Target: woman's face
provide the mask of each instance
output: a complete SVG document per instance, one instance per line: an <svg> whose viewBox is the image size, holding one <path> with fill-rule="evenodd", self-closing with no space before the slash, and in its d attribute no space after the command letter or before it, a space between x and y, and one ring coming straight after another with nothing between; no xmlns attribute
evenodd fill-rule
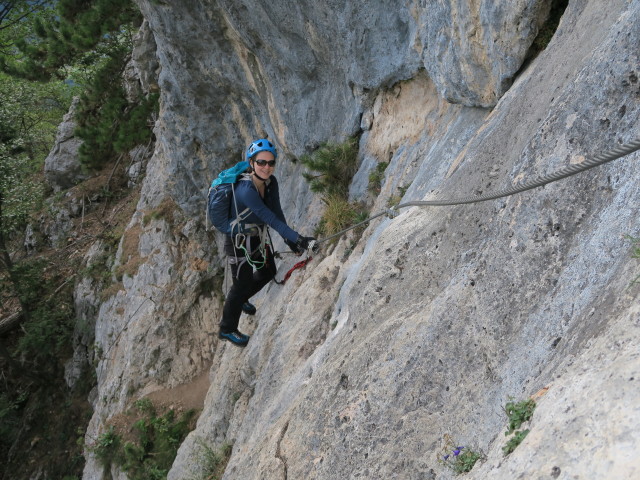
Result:
<svg viewBox="0 0 640 480"><path fill-rule="evenodd" d="M254 170L260 178L267 179L272 175L275 168L275 157L271 152L267 151L261 151L253 158L252 163Z"/></svg>

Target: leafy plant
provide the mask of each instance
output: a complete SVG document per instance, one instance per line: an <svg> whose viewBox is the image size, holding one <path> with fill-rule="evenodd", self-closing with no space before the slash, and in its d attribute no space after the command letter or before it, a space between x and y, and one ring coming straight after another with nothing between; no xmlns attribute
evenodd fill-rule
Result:
<svg viewBox="0 0 640 480"><path fill-rule="evenodd" d="M536 406L535 401L530 399L515 403L512 398L510 401L505 404L505 412L509 420L508 427L505 435L509 435L519 428L525 422L531 419Z"/></svg>
<svg viewBox="0 0 640 480"><path fill-rule="evenodd" d="M94 446L89 449L96 455L96 456L105 468L111 465L116 457L118 449L121 443L121 437L115 431L113 426L110 426L108 430L99 436Z"/></svg>
<svg viewBox="0 0 640 480"><path fill-rule="evenodd" d="M316 230L316 235L332 235L353 224L366 218L366 213L362 205L348 200L348 190L353 176L357 170L358 139L354 137L341 144L325 144L310 155L302 156L301 163L316 173L303 173L304 178L310 183L311 190L322 194L322 199L326 206L323 216Z"/></svg>
<svg viewBox="0 0 640 480"><path fill-rule="evenodd" d="M14 76L19 76L33 80L42 80L54 77L64 80L67 76L66 67L82 60L88 50L104 54L112 43L117 40L117 34L123 30L123 26L140 22L140 14L131 0L93 0L87 1L61 0L57 2L40 1L24 3L40 4L37 14L29 15L26 22L17 22L16 27L29 28L30 35L24 36L25 31L17 29L10 34L11 54L0 56L0 67ZM28 26L24 27L20 23L24 23Z"/></svg>
<svg viewBox="0 0 640 480"><path fill-rule="evenodd" d="M62 368L60 361L63 352L70 348L74 319L73 314L72 283L64 281L59 272L51 271L45 261L37 259L29 259L13 265L11 271L14 288L27 317L26 321L22 322L22 335L18 338L16 353L29 361L31 368L35 365L51 374Z"/></svg>
<svg viewBox="0 0 640 480"><path fill-rule="evenodd" d="M485 457L481 453L470 448L462 446L457 446L449 435L445 435L445 444L439 458L440 463L454 471L457 475L471 471L477 461L482 459Z"/></svg>
<svg viewBox="0 0 640 480"><path fill-rule="evenodd" d="M516 431L511 439L510 438L503 448L503 452L505 456L513 452L517 446L521 443L528 434L531 431L527 429L522 431Z"/></svg>
<svg viewBox="0 0 640 480"><path fill-rule="evenodd" d="M39 81L62 80L74 86L67 89L81 90L80 101L75 111L76 136L83 140L79 150L80 162L91 170L98 169L117 154L129 151L133 146L145 143L151 138L152 130L149 121L158 107L158 94L151 94L146 98L128 99L122 84L122 74L131 54L133 34L142 17L133 0L92 0L88 1L62 0L58 2L26 2L39 5L38 11L23 21L20 30L15 24L5 36L10 55L0 50L0 69L15 77Z"/></svg>
<svg viewBox="0 0 640 480"><path fill-rule="evenodd" d="M9 447L17 434L18 428L20 423L20 419L17 413L18 407L18 401L13 399L6 393L2 392L0 395L0 444L4 444Z"/></svg>
<svg viewBox="0 0 640 480"><path fill-rule="evenodd" d="M551 40L557 29L563 14L568 4L568 0L553 0L551 8L547 19L540 29L530 49L529 56L535 56L545 49L548 44Z"/></svg>
<svg viewBox="0 0 640 480"><path fill-rule="evenodd" d="M196 410L188 410L178 417L172 408L162 415L157 415L156 408L149 399L142 399L135 402L134 407L143 416L134 422L132 426L133 438L123 442L121 436L114 432L113 427L100 437L92 449L105 468L109 467L112 463L119 466L131 480L160 480L165 478L175 458L178 448L193 426L193 418Z"/></svg>
<svg viewBox="0 0 640 480"><path fill-rule="evenodd" d="M505 412L508 418L508 426L505 437L513 433L513 437L508 440L503 450L505 456L513 452L517 446L521 443L528 434L530 430L518 430L524 422L530 421L533 415L536 405L533 399L524 400L519 402L514 402L512 398L505 404Z"/></svg>

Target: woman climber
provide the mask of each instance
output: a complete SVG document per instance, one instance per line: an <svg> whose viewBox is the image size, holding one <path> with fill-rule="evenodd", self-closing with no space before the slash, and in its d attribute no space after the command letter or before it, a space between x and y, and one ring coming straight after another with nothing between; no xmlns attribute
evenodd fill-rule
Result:
<svg viewBox="0 0 640 480"><path fill-rule="evenodd" d="M278 183L273 174L275 168L277 153L275 146L267 139L260 139L251 143L246 152L246 158L251 168L251 173L246 173L235 183L234 187L228 233L225 238L225 254L228 254L233 283L224 303L222 319L220 323L219 337L241 347L246 346L250 337L238 331L239 320L242 312L252 315L256 313L256 308L248 301L275 277L276 271L273 253L268 234L267 227L271 227L281 235L288 246L299 255L315 243L315 238L301 236L287 225L280 203Z"/></svg>

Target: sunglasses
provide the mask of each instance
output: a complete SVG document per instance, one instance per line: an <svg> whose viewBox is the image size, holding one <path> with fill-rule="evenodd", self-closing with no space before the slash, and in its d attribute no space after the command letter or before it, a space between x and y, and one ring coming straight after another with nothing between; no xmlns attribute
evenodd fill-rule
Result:
<svg viewBox="0 0 640 480"><path fill-rule="evenodd" d="M255 163L259 166L263 167L267 165L270 167L275 167L276 161L274 160L270 160L270 161L259 159L260 160L255 160Z"/></svg>

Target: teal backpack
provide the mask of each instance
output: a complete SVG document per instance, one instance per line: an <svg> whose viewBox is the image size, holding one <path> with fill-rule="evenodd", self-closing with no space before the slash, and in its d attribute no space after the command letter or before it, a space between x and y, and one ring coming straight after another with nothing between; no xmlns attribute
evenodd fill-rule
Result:
<svg viewBox="0 0 640 480"><path fill-rule="evenodd" d="M230 230L241 220L242 216L249 212L248 208L241 212L237 212L237 206L235 214L236 219L230 222L232 215L232 204L234 204L234 186L241 176L243 174L249 171L250 165L248 161L241 161L232 167L221 172L212 182L208 194L207 217L207 226L209 219L218 231L226 234L231 233Z"/></svg>

